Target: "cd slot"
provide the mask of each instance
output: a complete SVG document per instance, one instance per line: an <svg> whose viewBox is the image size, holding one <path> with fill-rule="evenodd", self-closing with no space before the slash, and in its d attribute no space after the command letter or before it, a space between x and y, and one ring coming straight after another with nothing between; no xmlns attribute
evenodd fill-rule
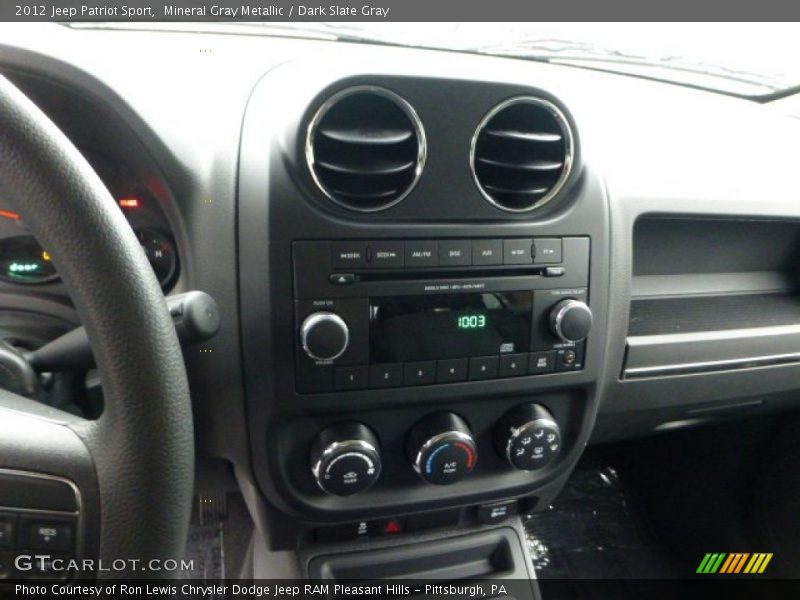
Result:
<svg viewBox="0 0 800 600"><path fill-rule="evenodd" d="M358 281L368 282L415 280L462 280L472 278L487 278L501 276L505 277L528 276L541 276L545 274L546 267L527 267L495 267L483 269L455 269L451 270L443 269L414 269L374 271L361 272L356 275Z"/></svg>

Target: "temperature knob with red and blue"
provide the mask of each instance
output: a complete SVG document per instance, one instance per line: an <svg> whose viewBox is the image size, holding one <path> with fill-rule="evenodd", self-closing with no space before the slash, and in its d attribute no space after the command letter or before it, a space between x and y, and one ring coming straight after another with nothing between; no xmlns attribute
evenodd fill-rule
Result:
<svg viewBox="0 0 800 600"><path fill-rule="evenodd" d="M423 480L432 484L445 485L456 483L471 473L477 464L477 450L475 441L466 422L456 414L448 412L441 412L426 417L417 423L408 434L406 454L414 469Z"/></svg>

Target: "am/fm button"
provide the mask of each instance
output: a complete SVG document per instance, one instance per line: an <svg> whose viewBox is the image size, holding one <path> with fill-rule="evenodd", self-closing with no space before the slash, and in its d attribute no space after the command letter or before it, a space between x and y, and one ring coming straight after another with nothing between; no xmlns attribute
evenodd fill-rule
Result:
<svg viewBox="0 0 800 600"><path fill-rule="evenodd" d="M438 250L438 243L434 241L405 241L405 267L435 267L439 265Z"/></svg>

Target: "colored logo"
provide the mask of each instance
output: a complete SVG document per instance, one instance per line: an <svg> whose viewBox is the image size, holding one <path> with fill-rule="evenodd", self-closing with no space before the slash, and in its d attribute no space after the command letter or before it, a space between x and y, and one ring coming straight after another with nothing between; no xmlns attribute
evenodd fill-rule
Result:
<svg viewBox="0 0 800 600"><path fill-rule="evenodd" d="M773 556L773 553L706 553L696 571L699 574L762 574L766 569Z"/></svg>

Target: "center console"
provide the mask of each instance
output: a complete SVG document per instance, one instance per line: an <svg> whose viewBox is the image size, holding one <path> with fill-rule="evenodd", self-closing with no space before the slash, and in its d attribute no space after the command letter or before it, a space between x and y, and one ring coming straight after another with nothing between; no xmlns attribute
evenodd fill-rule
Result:
<svg viewBox="0 0 800 600"><path fill-rule="evenodd" d="M545 505L557 494L588 441L597 408L596 387L602 370L606 328L608 215L603 187L583 160L575 124L563 100L527 83L474 80L469 73L414 76L397 71L368 76L300 62L271 72L252 94L243 129L239 197L239 259L243 349L253 475L272 517L269 543L277 550L367 538L377 543L392 536L419 536L429 530L495 526L517 513ZM516 161L532 143L540 157L505 175L497 157L506 152Z"/></svg>

